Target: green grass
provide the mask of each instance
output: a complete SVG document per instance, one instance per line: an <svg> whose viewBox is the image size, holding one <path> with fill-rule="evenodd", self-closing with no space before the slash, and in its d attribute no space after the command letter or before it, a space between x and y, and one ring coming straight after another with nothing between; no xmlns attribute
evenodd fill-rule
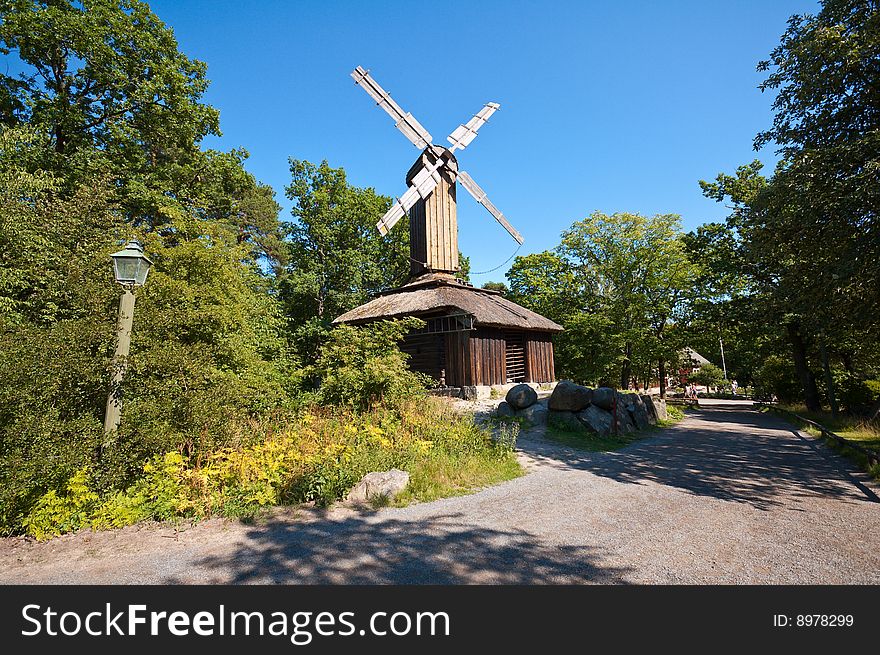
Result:
<svg viewBox="0 0 880 655"><path fill-rule="evenodd" d="M631 433L626 435L603 437L579 431L569 431L553 426L548 426L545 435L549 439L567 446L590 452L601 452L618 450L649 435L649 431Z"/></svg>
<svg viewBox="0 0 880 655"><path fill-rule="evenodd" d="M866 422L863 418L840 414L835 418L828 412L816 412L808 411L804 405L778 405L783 409L818 423L831 431L848 440L852 441L869 450L880 453L880 426ZM880 480L880 464L872 464L865 455L855 450L846 447L831 439L823 437L820 431L810 425L798 421L792 416L782 413L776 414L787 420L815 438L820 438L874 477Z"/></svg>
<svg viewBox="0 0 880 655"><path fill-rule="evenodd" d="M392 503L397 506L404 506L414 502L426 502L446 497L466 495L477 491L485 487L520 477L524 472L512 451L501 456L491 457L480 454L475 454L456 457L434 457L417 462L410 470L411 477L408 487Z"/></svg>
<svg viewBox="0 0 880 655"><path fill-rule="evenodd" d="M326 507L343 498L365 473L399 468L410 472L409 488L392 503L398 505L464 494L523 475L514 450L520 424L499 425L493 432L475 424L472 417L458 415L440 399L416 398L395 408L379 408L363 414L340 408L314 407L276 423L255 423L246 445L221 449L200 460L173 450L156 456L145 462L142 475L126 489L104 491L97 486L91 469L81 468L61 489L48 492L37 501L23 521L22 531L41 540L82 528L105 529L121 527L147 519L162 521L222 516L232 518L254 517L272 505L292 505L312 501Z"/></svg>

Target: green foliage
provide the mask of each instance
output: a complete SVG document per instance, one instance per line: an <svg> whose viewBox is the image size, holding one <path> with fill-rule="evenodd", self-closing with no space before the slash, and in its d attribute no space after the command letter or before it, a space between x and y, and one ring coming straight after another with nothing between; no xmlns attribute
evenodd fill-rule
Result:
<svg viewBox="0 0 880 655"><path fill-rule="evenodd" d="M470 258L459 252L459 270L455 274L455 278L465 282L470 282L470 273L471 267Z"/></svg>
<svg viewBox="0 0 880 655"><path fill-rule="evenodd" d="M643 216L624 212L611 215L595 212L563 232L561 244L554 251L516 258L508 274L511 299L562 324L567 330L556 338L558 374L582 383L605 383L626 387L632 375L642 375L653 368L659 360L671 360L680 346L668 329L693 293L692 287L698 268L687 255L682 237L679 217L672 215Z"/></svg>
<svg viewBox="0 0 880 655"><path fill-rule="evenodd" d="M798 399L801 393L796 376L794 368L791 363L786 357L771 354L755 374L753 383L755 396L762 399L768 399L774 396L781 402L792 402Z"/></svg>
<svg viewBox="0 0 880 655"><path fill-rule="evenodd" d="M205 135L218 132L218 111L198 102L207 87L205 64L189 59L180 53L172 33L143 3L136 0L106 0L66 1L45 3L32 0L4 0L0 37L3 54L14 52L29 69L16 79L0 75L0 121L7 123L20 121L40 125L52 138L52 147L61 154L77 148L95 147L130 156L134 146L141 146L147 152L155 147L189 147Z"/></svg>
<svg viewBox="0 0 880 655"><path fill-rule="evenodd" d="M284 341L281 307L265 274L283 260L274 193L244 170L246 151L202 151L197 143L207 134L217 133L217 111L200 101L207 84L204 65L180 54L172 33L143 3L126 0L42 3L12 0L1 3L0 51L18 60L24 72L18 80L0 74L0 524L4 531L20 530L22 519L39 497L53 489L57 494L76 470L88 469L99 491L124 489L140 472L145 459L176 448L191 454L235 440L239 424L284 404L297 368ZM131 354L123 389L123 423L115 441L102 447L102 424L120 288L113 281L108 255L131 236L141 238L155 264L146 286L138 291Z"/></svg>
<svg viewBox="0 0 880 655"><path fill-rule="evenodd" d="M382 409L367 414L306 412L297 421L255 428L260 438L250 445L217 450L198 457L187 457L175 451L152 457L143 467L141 476L123 492L99 493L92 470L83 467L73 474L61 493L51 490L42 496L23 521L26 532L40 540L82 528L103 529L126 526L141 520L199 519L212 516L249 517L265 507L287 502L314 501L325 506L345 497L349 489L367 472L398 467L412 472L411 486L400 502L467 492L477 487L521 474L514 452L515 434L495 441L468 418L456 416L439 400L406 403L394 411Z"/></svg>
<svg viewBox="0 0 880 655"><path fill-rule="evenodd" d="M783 157L772 176L762 176L760 161L739 167L733 175L719 174L713 183L700 182L706 195L720 202L728 198L734 203L725 234L696 233L691 245L703 249L716 282L733 279L738 282L712 307L701 308L702 318L717 330L730 325L744 337L740 346L746 378L761 370L761 390L789 398L802 397L812 410L819 411L823 397L830 398L833 389L818 389L818 374L824 346L829 367L837 371L830 379L838 379L853 406L859 405L859 382L880 375L880 326L875 319L880 311L880 269L874 264L880 257L880 235L875 213L880 199L880 115L877 111L880 70L876 64L880 51L880 7L866 0L824 0L818 13L792 16L777 48L757 68L767 75L760 89L774 91L772 126L754 139L757 149L773 142ZM785 383L776 359L760 370L769 355L790 358L800 390L796 394Z"/></svg>
<svg viewBox="0 0 880 655"><path fill-rule="evenodd" d="M410 371L407 365L408 357L396 346L409 331L424 327L424 322L414 317L395 321L379 321L361 327L341 325L333 329L321 350L315 369L321 381L318 396L324 403L350 407L360 410L366 410L381 404L394 407L405 399L422 394L430 381L426 376Z"/></svg>
<svg viewBox="0 0 880 655"><path fill-rule="evenodd" d="M695 383L709 387L714 387L721 386L724 381L723 369L711 363L707 363L700 366L698 370L690 376L690 380Z"/></svg>
<svg viewBox="0 0 880 655"><path fill-rule="evenodd" d="M481 288L500 292L502 295L506 295L510 292L507 286L504 282L496 282L490 281L483 284Z"/></svg>
<svg viewBox="0 0 880 655"><path fill-rule="evenodd" d="M65 495L59 496L53 489L41 497L22 524L29 534L40 540L78 529L87 522L90 515L95 510L99 500L98 494L88 487L89 473L87 467L77 471L67 482Z"/></svg>
<svg viewBox="0 0 880 655"><path fill-rule="evenodd" d="M344 169L330 167L325 160L319 166L306 161L290 159L292 181L286 190L287 196L294 204L291 212L295 220L287 225L289 263L281 283L281 294L294 328L307 324L310 319L317 318L326 324L341 314L365 302L373 295L403 281L409 273L409 256L408 231L399 226L382 237L375 228L376 222L390 206L391 199L376 194L373 189L361 189L348 184Z"/></svg>
<svg viewBox="0 0 880 655"><path fill-rule="evenodd" d="M668 418L667 420L674 423L683 419L685 414L682 408L675 405L667 404L667 414Z"/></svg>

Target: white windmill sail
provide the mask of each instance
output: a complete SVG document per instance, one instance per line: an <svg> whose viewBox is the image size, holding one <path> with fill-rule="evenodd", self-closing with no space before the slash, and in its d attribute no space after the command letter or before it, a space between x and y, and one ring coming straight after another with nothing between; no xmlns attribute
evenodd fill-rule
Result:
<svg viewBox="0 0 880 655"><path fill-rule="evenodd" d="M404 111L391 97L369 74L366 70L359 66L350 74L356 84L362 87L377 103L383 109L395 120L395 125L413 145L421 150L432 144L432 135L409 113Z"/></svg>
<svg viewBox="0 0 880 655"><path fill-rule="evenodd" d="M377 223L377 228L383 236L397 223L416 202L429 196L441 181L439 169L445 167L452 178L457 178L472 196L489 211L492 215L519 244L523 243L523 238L498 209L488 199L485 193L467 173L456 171L444 155L445 149L432 143L432 135L409 113L404 111L371 76L368 71L359 66L352 71L351 76L357 85L361 86L395 122L395 126L419 149L428 150L434 155L435 163L422 167L413 178L407 191L400 197ZM466 123L459 126L446 138L451 144L448 153L465 149L477 135L478 131L500 107L499 103L489 102Z"/></svg>
<svg viewBox="0 0 880 655"><path fill-rule="evenodd" d="M426 199L440 182L440 175L438 171L443 162L439 161L431 167L423 167L414 177L409 188L392 206L380 220L377 224L377 228L381 234L385 235L405 214L419 199Z"/></svg>
<svg viewBox="0 0 880 655"><path fill-rule="evenodd" d="M525 241L520 234L506 219L503 214L489 200L486 194L466 172L460 171L458 174L458 179L469 193L482 205L490 212L493 216L520 245Z"/></svg>
<svg viewBox="0 0 880 655"><path fill-rule="evenodd" d="M491 102L485 105L480 111L465 124L458 127L446 138L452 145L451 150L464 149L477 136L477 132L488 120L491 115L500 108L500 104Z"/></svg>

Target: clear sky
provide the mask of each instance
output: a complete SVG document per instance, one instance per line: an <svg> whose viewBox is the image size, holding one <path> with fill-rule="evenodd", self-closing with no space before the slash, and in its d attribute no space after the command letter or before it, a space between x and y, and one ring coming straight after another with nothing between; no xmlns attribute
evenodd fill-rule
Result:
<svg viewBox="0 0 880 655"><path fill-rule="evenodd" d="M152 0L151 7L173 29L185 54L207 62L211 84L206 100L221 111L222 138L210 138L205 145L225 149L244 146L252 155L246 167L260 180L274 186L286 220L291 206L283 194L289 179L288 156L345 167L351 183L396 197L404 192L404 175L419 153L348 75L357 64L366 67L406 111L412 112L438 142L490 100L502 105L466 151L458 153L459 162L526 238L520 255L555 247L561 231L594 210L681 214L686 230L726 215L725 207L702 197L697 183L758 157L770 167L776 160L771 148L754 153L751 140L771 123L770 97L756 88L762 77L754 68L777 45L790 14L818 11L818 2L803 0L532 2L382 2L331 0ZM459 193L459 243L476 273L501 265L517 245L486 211L463 191ZM473 283L503 279L509 263L491 274L472 276Z"/></svg>

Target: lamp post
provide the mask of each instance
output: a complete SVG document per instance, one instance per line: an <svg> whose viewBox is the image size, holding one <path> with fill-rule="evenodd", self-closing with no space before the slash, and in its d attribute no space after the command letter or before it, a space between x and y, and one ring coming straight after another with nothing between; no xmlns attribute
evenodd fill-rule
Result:
<svg viewBox="0 0 880 655"><path fill-rule="evenodd" d="M105 434L110 434L118 429L120 423L122 406L121 383L127 368L127 361L129 353L135 300L135 288L144 284L152 262L145 256L142 243L132 240L127 243L124 249L111 255L116 282L123 286L124 291L120 300L117 330L117 345L112 364L112 379L106 407L104 429Z"/></svg>

